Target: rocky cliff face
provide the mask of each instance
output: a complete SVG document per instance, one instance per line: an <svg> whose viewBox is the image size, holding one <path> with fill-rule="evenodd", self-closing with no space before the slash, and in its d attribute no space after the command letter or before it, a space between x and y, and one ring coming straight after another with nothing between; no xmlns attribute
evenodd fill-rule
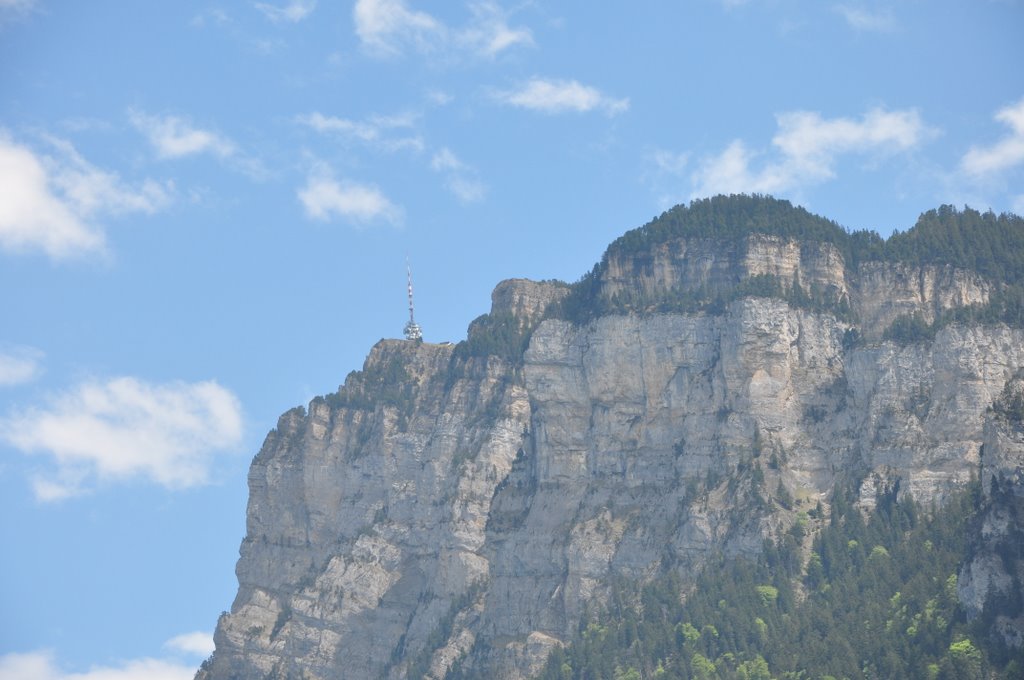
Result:
<svg viewBox="0 0 1024 680"><path fill-rule="evenodd" d="M751 554L790 526L798 512L826 502L836 483L861 479L861 503L870 506L879 490L893 484L923 503L937 502L967 483L982 461L1016 461L1018 478L1022 444L994 421L988 410L1024 362L1024 333L1002 325L945 327L930 342L904 346L877 340L894 317L913 310L929 317L954 306L984 302L993 287L976 275L950 268L865 265L851 272L833 247L755 236L724 250L708 241L673 241L635 258L609 261L601 283L603 296L631 290L649 294L766 274L830 292L855 308L866 343L843 343L852 324L826 312L797 309L778 299L747 297L730 302L722 314L609 314L584 325L542 316L542 310L566 295L564 284L511 281L497 286L491 318L509 317L533 335L521 360L468 355L450 345L383 340L337 393L284 414L252 463L247 531L237 569L239 591L232 608L218 623L215 653L198 675L203 680L267 678L443 678L456 668L476 677L525 678L538 671L551 649L569 639L590 606L604 598L613 576L642 579L669 568L687 577L712 553ZM1020 575L998 574L984 556L961 577L961 593L968 602L982 603L988 588Z"/></svg>
<svg viewBox="0 0 1024 680"><path fill-rule="evenodd" d="M815 242L806 244L766 234L752 234L743 239L727 243L711 238L682 238L655 245L641 253L611 253L602 277L603 293L609 297L626 292L638 293L650 297L666 291L693 290L703 287L725 288L751 276L772 274L787 283L797 282L806 288L816 285L839 296L848 296L845 263L837 248L831 244Z"/></svg>
<svg viewBox="0 0 1024 680"><path fill-rule="evenodd" d="M652 247L639 254L612 253L600 278L601 295L609 299L623 295L651 299L661 295L703 288L726 289L753 276L773 276L786 287L801 286L805 291L816 290L826 299L849 304L859 330L866 338L876 341L899 315L917 314L930 323L943 312L958 307L986 304L993 290L993 285L977 274L949 266L914 266L901 263L866 262L849 269L835 244L820 242L804 243L767 234L752 234L743 239L726 243L712 239L675 239Z"/></svg>
<svg viewBox="0 0 1024 680"><path fill-rule="evenodd" d="M986 419L981 470L981 486L984 508L979 529L974 538L970 556L961 570L958 581L958 594L969 616L988 616L992 621L994 632L1011 647L1024 648L1024 614L1021 599L1024 581L1024 378L1018 374L1009 382Z"/></svg>

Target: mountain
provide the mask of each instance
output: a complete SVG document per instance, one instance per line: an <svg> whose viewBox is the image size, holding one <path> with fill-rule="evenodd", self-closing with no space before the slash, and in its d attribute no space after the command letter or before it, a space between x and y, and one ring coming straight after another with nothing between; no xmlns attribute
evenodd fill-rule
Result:
<svg viewBox="0 0 1024 680"><path fill-rule="evenodd" d="M456 345L382 339L336 392L284 413L252 463L246 533L237 567L239 589L231 610L218 621L215 652L198 673L199 680L274 678L526 678L550 671L549 656L570 654L630 587L674 582L673 606L696 601L694 586L789 543L796 596L809 597L804 581L830 530L897 505L929 515L961 504L974 483L973 527L952 559L960 573L947 589L963 621L985 621L987 642L1013 653L1024 637L1021 601L1024 474L1024 316L1024 219L945 207L924 214L914 228L886 239L869 232L850 232L787 202L761 196L730 196L682 205L613 242L595 268L575 284L510 280L494 288L491 311L470 324L467 340ZM690 667L674 677L701 677ZM567 677L584 677L566 662Z"/></svg>

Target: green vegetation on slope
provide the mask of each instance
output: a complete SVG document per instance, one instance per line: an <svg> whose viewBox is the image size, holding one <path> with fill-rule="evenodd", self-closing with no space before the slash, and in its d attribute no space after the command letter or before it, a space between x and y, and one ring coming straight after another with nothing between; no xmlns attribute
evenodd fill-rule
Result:
<svg viewBox="0 0 1024 680"><path fill-rule="evenodd" d="M755 233L777 236L798 241L832 243L841 253L849 267L864 261L887 261L914 264L950 265L975 271L994 280L1016 283L1024 279L1024 219L1012 214L981 213L966 206L962 211L948 204L923 213L912 228L905 232L896 231L887 240L868 230L849 232L835 222L813 214L787 201L759 195L733 195L694 200L688 205L678 205L642 227L627 232L610 245L603 259L642 252L657 244L680 238L703 238L732 242Z"/></svg>
<svg viewBox="0 0 1024 680"><path fill-rule="evenodd" d="M986 307L959 309L936 321L931 333L950 322L983 323L1002 321L1015 326L1024 326L1024 218L945 206L922 214L912 229L895 233L886 240L873 231L848 232L836 223L781 200L765 196L732 195L702 199L674 207L643 227L629 231L610 245L600 263L574 285L569 296L550 311L550 316L583 323L603 314L636 311L700 311L718 313L726 303L738 297L762 294L785 299L799 308L826 309L845 319L849 311L842 300L829 298L823 291L789 292L788 282L774 281L775 292L744 291L746 282L720 290L705 289L667 293L657 299L607 299L601 295L601 278L612 258L640 257L661 243L682 238L709 239L727 245L755 233L802 241L831 243L842 255L849 268L867 261L900 262L912 265L949 265L978 272L982 276L1007 285ZM902 328L897 330L893 339L903 339ZM907 336L918 340L920 333Z"/></svg>
<svg viewBox="0 0 1024 680"><path fill-rule="evenodd" d="M576 639L566 649L554 651L540 676L542 680L599 679L618 680L731 679L744 680L779 678L808 680L886 678L941 680L1021 677L1023 659L988 641L981 632L989 629L990 615L973 625L965 622L956 598L956 575L981 501L976 485L927 518L912 502L897 502L895 490L884 496L867 520L842 495L834 499L830 520L815 539L809 559L801 560L800 549L804 528L800 522L778 543L768 544L757 560L719 560L709 564L682 605L678 577L669 573L644 586L617 583L609 606L582 623Z"/></svg>
<svg viewBox="0 0 1024 680"><path fill-rule="evenodd" d="M921 215L913 228L905 232L897 232L884 242L883 259L914 264L948 264L975 271L990 279L1011 284L1018 284L1024 281L1024 218L1009 214L996 215L991 212L983 213L967 208L958 211L954 206L945 205ZM875 255L869 259L881 259Z"/></svg>
<svg viewBox="0 0 1024 680"><path fill-rule="evenodd" d="M407 370L400 357L390 357L389 359L371 365L361 371L351 371L339 392L324 397L328 404L335 408L347 408L373 411L379 404L393 406L402 410L410 410L414 397L414 383L409 377Z"/></svg>
<svg viewBox="0 0 1024 680"><path fill-rule="evenodd" d="M471 322L467 339L456 346L453 355L453 360L463 360L474 357L497 356L513 364L519 363L528 345L534 325L527 325L510 313L500 313L483 314Z"/></svg>
<svg viewBox="0 0 1024 680"><path fill-rule="evenodd" d="M642 227L630 231L617 239L608 247L603 261L619 256L636 254L650 249L655 245L682 238L704 238L723 241L736 241L754 233L773 235L800 241L828 242L837 245L847 257L850 234L835 222L810 213L801 207L795 207L788 201L760 195L720 195L711 198L694 200L688 205L677 205Z"/></svg>
<svg viewBox="0 0 1024 680"><path fill-rule="evenodd" d="M713 287L705 285L691 290L666 291L656 296L618 293L609 299L600 297L595 293L585 295L572 293L559 303L548 310L547 318L561 318L581 323L603 315L635 312L723 314L729 302L748 297L763 297L785 300L792 308L831 313L841 320L854 321L848 302L815 287L805 291L796 280L788 284L775 275L762 274L749 277L729 287Z"/></svg>

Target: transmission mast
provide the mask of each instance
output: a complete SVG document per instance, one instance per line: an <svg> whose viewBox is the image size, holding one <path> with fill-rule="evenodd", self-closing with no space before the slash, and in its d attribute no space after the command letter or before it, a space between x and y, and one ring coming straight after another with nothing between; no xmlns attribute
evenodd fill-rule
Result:
<svg viewBox="0 0 1024 680"><path fill-rule="evenodd" d="M409 311L409 320L404 328L404 334L406 339L412 341L422 341L422 330L418 323L414 319L413 290L411 271L411 267L407 259L407 283Z"/></svg>

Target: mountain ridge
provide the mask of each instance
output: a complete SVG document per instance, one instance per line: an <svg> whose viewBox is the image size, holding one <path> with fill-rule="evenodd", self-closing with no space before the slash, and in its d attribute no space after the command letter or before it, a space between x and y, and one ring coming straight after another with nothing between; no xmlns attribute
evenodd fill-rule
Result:
<svg viewBox="0 0 1024 680"><path fill-rule="evenodd" d="M236 602L217 624L217 650L196 676L200 679L322 677L444 677L456 668L477 677L526 678L541 672L551 651L568 644L592 607L610 596L615 579L646 580L668 568L688 580L715 554L754 556L789 530L802 511L827 506L837 484L856 484L858 505L868 512L892 485L919 502L940 504L977 475L994 404L1024 364L1024 336L1004 307L991 309L1020 279L992 280L947 262L859 260L851 267L837 244L741 229L727 241L681 233L656 221L612 244L600 263L577 283L503 281L492 296L492 311L471 323L467 339L456 346L383 339L336 393L284 414L253 463ZM692 204L774 217L780 210L839 240L840 226L767 197L722 197ZM1020 218L939 209L936 219L1020 230ZM885 338L890 328L908 318L927 331L922 337ZM998 474L1011 480L1023 455L1004 446ZM975 582L997 572L981 558ZM996 579L1019 589L1012 569ZM1012 535L1013 521L999 520Z"/></svg>

